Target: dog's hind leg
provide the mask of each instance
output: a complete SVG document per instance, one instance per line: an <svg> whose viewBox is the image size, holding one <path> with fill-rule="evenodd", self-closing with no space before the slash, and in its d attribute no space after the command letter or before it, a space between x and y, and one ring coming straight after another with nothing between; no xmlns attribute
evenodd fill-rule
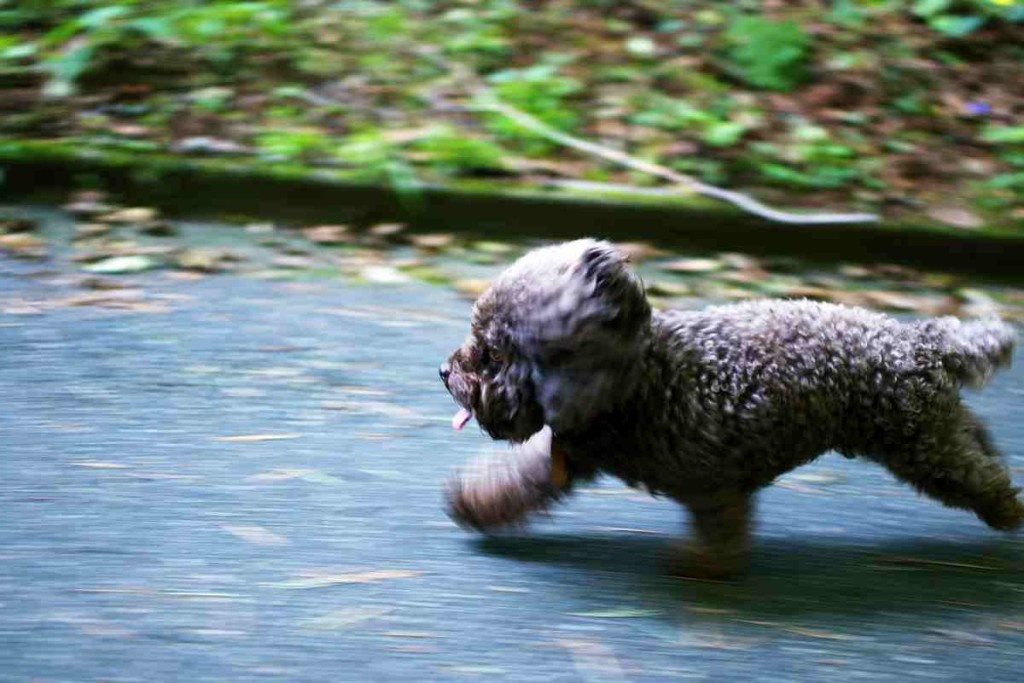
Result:
<svg viewBox="0 0 1024 683"><path fill-rule="evenodd" d="M1024 524L1024 505L1018 498L1019 488L1014 488L1009 471L985 427L966 407L957 404L948 417L920 429L914 442L892 449L881 457L881 462L900 479L912 485L919 491L950 507L971 510L990 527L1001 530L1013 530Z"/></svg>
<svg viewBox="0 0 1024 683"><path fill-rule="evenodd" d="M679 551L674 563L673 570L676 574L693 578L723 578L741 573L746 569L749 553L754 501L752 494L729 492L685 501L691 516L692 539Z"/></svg>

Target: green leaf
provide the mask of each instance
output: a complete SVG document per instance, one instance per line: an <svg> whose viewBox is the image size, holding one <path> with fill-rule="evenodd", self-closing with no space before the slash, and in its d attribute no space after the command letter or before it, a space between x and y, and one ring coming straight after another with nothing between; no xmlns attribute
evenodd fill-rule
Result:
<svg viewBox="0 0 1024 683"><path fill-rule="evenodd" d="M629 54L635 57L644 58L650 58L654 57L657 51L656 43L648 37L642 36L638 36L628 40L626 44L626 49Z"/></svg>
<svg viewBox="0 0 1024 683"><path fill-rule="evenodd" d="M767 89L783 91L791 90L806 79L810 42L810 36L794 21L773 21L757 17L743 17L732 24L726 32L726 40L729 45L728 54L733 70L742 78L752 85Z"/></svg>
<svg viewBox="0 0 1024 683"><path fill-rule="evenodd" d="M913 6L912 11L916 16L923 17L933 17L942 13L952 4L950 0L917 0Z"/></svg>
<svg viewBox="0 0 1024 683"><path fill-rule="evenodd" d="M77 23L82 27L88 29L95 29L106 25L111 21L127 14L128 8L121 5L111 5L113 6L100 7L87 12L80 16Z"/></svg>
<svg viewBox="0 0 1024 683"><path fill-rule="evenodd" d="M983 130L980 137L983 141L998 145L1005 144L1017 144L1024 143L1024 126L990 126Z"/></svg>
<svg viewBox="0 0 1024 683"><path fill-rule="evenodd" d="M77 34L82 28L78 19L71 19L60 24L43 35L41 41L45 46L55 46L63 44Z"/></svg>
<svg viewBox="0 0 1024 683"><path fill-rule="evenodd" d="M131 22L131 27L148 37L161 40L167 40L176 39L178 36L177 32L169 20L165 18L151 17L142 17Z"/></svg>
<svg viewBox="0 0 1024 683"><path fill-rule="evenodd" d="M26 42L8 47L2 51L2 58L9 60L18 60L28 58L36 54L37 48L35 44L30 42Z"/></svg>
<svg viewBox="0 0 1024 683"><path fill-rule="evenodd" d="M706 144L717 147L725 147L732 146L741 139L747 129L743 124L729 121L722 121L714 124L707 129L701 138Z"/></svg>
<svg viewBox="0 0 1024 683"><path fill-rule="evenodd" d="M136 273L157 268L160 264L150 257L138 255L111 257L89 265L84 268L88 272L100 274L125 274Z"/></svg>
<svg viewBox="0 0 1024 683"><path fill-rule="evenodd" d="M829 21L846 28L858 28L864 25L865 19L865 12L855 0L835 0L828 15Z"/></svg>
<svg viewBox="0 0 1024 683"><path fill-rule="evenodd" d="M982 26L986 22L984 17L969 15L946 15L932 19L929 23L932 28L946 36L953 38L960 38L968 35Z"/></svg>
<svg viewBox="0 0 1024 683"><path fill-rule="evenodd" d="M47 66L51 73L51 78L44 87L44 95L51 97L66 97L72 95L75 90L75 80L88 69L95 50L93 45L85 40L76 40L71 43L59 54L47 61Z"/></svg>

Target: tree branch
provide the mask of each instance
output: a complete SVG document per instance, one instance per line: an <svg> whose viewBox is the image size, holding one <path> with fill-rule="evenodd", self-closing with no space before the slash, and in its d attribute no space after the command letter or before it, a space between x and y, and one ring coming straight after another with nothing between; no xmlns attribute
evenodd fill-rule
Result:
<svg viewBox="0 0 1024 683"><path fill-rule="evenodd" d="M877 214L859 213L796 213L774 209L747 195L708 184L690 176L678 173L664 166L636 158L616 150L566 134L544 123L533 116L500 101L486 88L478 87L474 101L464 107L472 111L496 113L553 142L647 174L662 178L696 194L727 202L748 212L772 221L790 224L825 224L877 222L880 218Z"/></svg>

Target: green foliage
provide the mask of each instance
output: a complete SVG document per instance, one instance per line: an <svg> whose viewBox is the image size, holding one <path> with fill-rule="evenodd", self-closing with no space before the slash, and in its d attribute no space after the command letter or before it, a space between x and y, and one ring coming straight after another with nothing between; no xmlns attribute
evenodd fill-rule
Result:
<svg viewBox="0 0 1024 683"><path fill-rule="evenodd" d="M460 133L450 126L436 126L429 136L413 144L414 148L428 155L434 167L444 175L457 175L465 172L485 170L500 170L503 166L504 153L498 146L484 140L468 137L464 133Z"/></svg>
<svg viewBox="0 0 1024 683"><path fill-rule="evenodd" d="M684 100L655 95L645 102L641 111L632 117L632 122L638 125L670 131L676 131L690 129L700 129L716 121L716 117L710 113L695 106Z"/></svg>
<svg viewBox="0 0 1024 683"><path fill-rule="evenodd" d="M774 21L758 17L744 16L733 21L725 32L726 54L730 66L736 75L753 86L771 90L788 91L807 80L810 38L799 25L792 21Z"/></svg>
<svg viewBox="0 0 1024 683"><path fill-rule="evenodd" d="M209 113L218 113L224 111L234 94L231 89L222 87L210 87L195 91L190 94L190 99L196 109Z"/></svg>
<svg viewBox="0 0 1024 683"><path fill-rule="evenodd" d="M993 125L985 128L981 134L981 139L992 144L1001 145L1006 145L1017 144L1024 145L1024 126L997 126Z"/></svg>
<svg viewBox="0 0 1024 683"><path fill-rule="evenodd" d="M758 164L758 169L766 180L783 185L819 189L833 189L868 180L865 176L864 170L858 162L856 151L850 146L836 142L825 128L801 123L792 131L790 144L780 147L773 145L758 145L755 150L767 158Z"/></svg>
<svg viewBox="0 0 1024 683"><path fill-rule="evenodd" d="M527 4L519 0L471 0L446 4L426 0L298 2L275 0L0 0L0 34L0 68L16 87L32 87L40 70L49 77L46 93L65 96L85 86L106 98L119 80L145 99L99 107L51 101L8 116L3 131L23 135L76 135L92 144L162 148L182 135L204 135L253 146L258 153L295 167L343 164L344 174L416 192L418 168L437 179L490 171L516 172L503 164L508 154L554 157L564 149L500 114L480 111L478 132L437 105L461 105L485 77L495 97L558 130L591 139L580 123L596 109L594 120L611 121L601 141L722 185L758 177L788 188L873 188L903 171L885 165L895 156L948 144L957 147L975 124L973 152L1001 169L973 186L985 199L1020 203L1024 129L1003 115L1019 100L1005 66L1024 59L1024 46L1008 44L1017 35L1004 24L1024 20L1024 0L829 0L770 12L758 1L642 3L645 11L627 12L614 0ZM610 182L650 182L595 159L579 157L579 177ZM822 86L783 98L762 91L793 91L806 83L813 72ZM797 112L831 129L792 122ZM401 136L387 133L385 124L403 128ZM989 97L1003 85L1006 96ZM968 183L966 169L955 182Z"/></svg>
<svg viewBox="0 0 1024 683"><path fill-rule="evenodd" d="M337 159L353 169L355 178L369 182L383 182L389 184L400 193L405 200L414 200L418 195L420 182L412 168L404 158L398 145L387 138L378 128L368 128L348 136L335 153Z"/></svg>
<svg viewBox="0 0 1024 683"><path fill-rule="evenodd" d="M719 107L720 111L711 111L699 108L684 100L658 96L650 97L641 111L632 117L633 124L670 131L694 131L701 141L712 147L730 147L738 143L750 128L747 123L731 119L728 106Z"/></svg>
<svg viewBox="0 0 1024 683"><path fill-rule="evenodd" d="M256 145L261 154L276 160L309 160L317 156L322 156L330 150L330 139L316 129L288 128L276 128L259 133L256 138Z"/></svg>
<svg viewBox="0 0 1024 683"><path fill-rule="evenodd" d="M442 24L446 33L443 39L444 51L451 55L463 55L475 57L481 61L481 66L485 68L498 64L509 52L510 42L500 22L506 16L506 12L490 13L470 10L466 8L451 9L442 16Z"/></svg>
<svg viewBox="0 0 1024 683"><path fill-rule="evenodd" d="M558 59L551 59L552 63L542 63L528 68L500 71L489 78L499 99L532 115L551 127L570 132L578 123L579 117L575 109L567 102L568 98L580 92L582 87L578 80L558 74ZM502 138L519 144L527 154L542 154L552 149L552 143L502 116L495 115L488 117L486 125L490 131Z"/></svg>
<svg viewBox="0 0 1024 683"><path fill-rule="evenodd" d="M256 2L219 1L203 3L142 4L124 0L118 4L105 4L72 16L53 27L40 38L39 44L48 52L43 64L51 77L44 91L51 96L61 97L74 94L78 80L88 72L102 67L104 55L111 49L143 49L146 42L173 46L186 46L215 66L228 67L240 56L278 42L290 33L289 3L279 0Z"/></svg>
<svg viewBox="0 0 1024 683"><path fill-rule="evenodd" d="M994 18L1012 22L1024 22L1024 4L1013 0L1000 1L994 0L914 0L911 10L913 14L925 21L929 27L946 37L953 39L963 38L973 33Z"/></svg>

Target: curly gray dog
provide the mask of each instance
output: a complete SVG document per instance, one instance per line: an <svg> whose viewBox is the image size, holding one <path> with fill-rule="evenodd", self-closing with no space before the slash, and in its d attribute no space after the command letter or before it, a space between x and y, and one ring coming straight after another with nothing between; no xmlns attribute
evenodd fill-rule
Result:
<svg viewBox="0 0 1024 683"><path fill-rule="evenodd" d="M1009 363L1014 341L1013 329L996 319L965 322L950 317L905 323L868 310L806 301L760 301L714 307L695 312L652 312L642 285L613 245L590 239L533 250L513 265L475 303L470 336L440 369L441 378L461 409L452 424L460 430L473 416L491 437L520 444L549 426L552 442L532 438L513 459L489 465L475 476L457 476L447 489L449 512L459 523L483 531L517 524L568 494L576 483L606 473L683 504L691 513L695 537L684 547L677 570L687 576L718 577L742 570L748 557L753 495L776 478L830 450L879 462L903 481L948 506L970 510L994 529L1013 530L1024 522L1024 504L984 426L960 401L961 386L980 387L998 367Z"/></svg>

